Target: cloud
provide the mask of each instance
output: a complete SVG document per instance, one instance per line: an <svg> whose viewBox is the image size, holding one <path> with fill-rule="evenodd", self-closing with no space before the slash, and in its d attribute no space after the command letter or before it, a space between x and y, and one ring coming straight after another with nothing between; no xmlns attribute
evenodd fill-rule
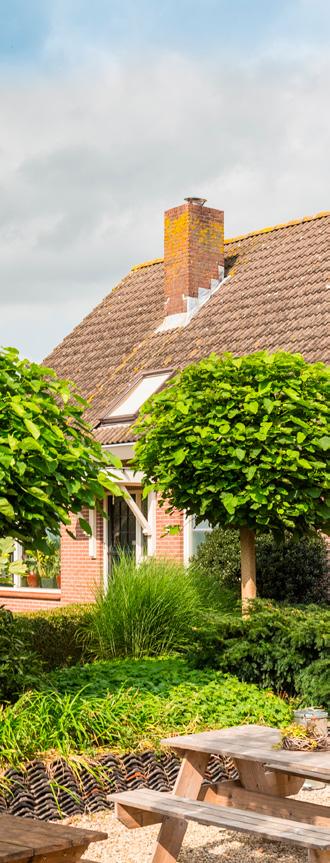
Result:
<svg viewBox="0 0 330 863"><path fill-rule="evenodd" d="M221 50L209 60L168 50L116 56L88 50L79 64L65 66L61 72L31 70L25 75L3 70L0 86L0 286L1 300L0 343L16 342L23 351L39 360L113 285L133 264L162 254L162 215L165 208L181 203L185 194L205 195L210 205L225 209L226 236L324 209L328 207L330 126L327 102L330 79L330 58L307 44L290 53L284 44L277 40L270 49L255 57L223 56Z"/></svg>

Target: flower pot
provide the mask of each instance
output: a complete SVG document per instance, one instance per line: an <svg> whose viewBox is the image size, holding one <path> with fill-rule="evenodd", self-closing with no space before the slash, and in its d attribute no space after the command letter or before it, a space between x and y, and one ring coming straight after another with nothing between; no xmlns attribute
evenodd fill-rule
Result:
<svg viewBox="0 0 330 863"><path fill-rule="evenodd" d="M56 581L54 577L49 578L43 577L42 576L40 580L41 584L41 587L45 589L52 589L56 588Z"/></svg>
<svg viewBox="0 0 330 863"><path fill-rule="evenodd" d="M56 580L57 588L60 589L61 587L61 574L59 574L56 576Z"/></svg>
<svg viewBox="0 0 330 863"><path fill-rule="evenodd" d="M39 580L37 572L31 571L32 572L28 572L26 577L27 579L27 583L28 587L34 588L38 586Z"/></svg>

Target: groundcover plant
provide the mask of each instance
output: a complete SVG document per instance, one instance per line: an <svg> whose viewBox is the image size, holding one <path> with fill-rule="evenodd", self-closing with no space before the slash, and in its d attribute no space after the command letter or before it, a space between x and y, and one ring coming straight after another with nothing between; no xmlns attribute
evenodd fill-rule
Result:
<svg viewBox="0 0 330 863"><path fill-rule="evenodd" d="M240 682L234 677L214 670L198 671L190 669L184 659L179 657L165 657L160 659L104 661L51 673L44 682L42 691L29 690L13 705L3 709L0 727L0 745L3 764L18 764L54 750L65 755L74 753L91 754L102 748L118 752L158 748L162 736L251 722L282 726L292 717L292 706L269 691L261 690L255 685Z"/></svg>

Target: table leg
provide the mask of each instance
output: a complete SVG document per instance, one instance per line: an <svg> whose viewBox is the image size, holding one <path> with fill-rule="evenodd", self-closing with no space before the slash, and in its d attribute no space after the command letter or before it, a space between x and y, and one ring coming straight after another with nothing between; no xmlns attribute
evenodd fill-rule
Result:
<svg viewBox="0 0 330 863"><path fill-rule="evenodd" d="M72 847L64 850L52 852L46 855L42 854L43 855L36 854L33 858L33 863L77 863L88 848L88 844L87 843L82 846L73 848Z"/></svg>
<svg viewBox="0 0 330 863"><path fill-rule="evenodd" d="M314 849L310 849L308 853L308 857L309 863L330 863L330 851L322 851Z"/></svg>
<svg viewBox="0 0 330 863"><path fill-rule="evenodd" d="M209 753L191 752L186 752L181 767L172 793L175 795L188 798L192 800L197 800L205 773L209 758ZM175 863L179 854L184 836L187 828L187 822L169 817L163 820L157 839L156 847L152 859L152 863Z"/></svg>
<svg viewBox="0 0 330 863"><path fill-rule="evenodd" d="M262 763L246 759L235 759L235 764L237 768L242 786L246 789L252 791L257 791L281 797L297 794L304 782L303 777L296 776L274 771L266 770Z"/></svg>

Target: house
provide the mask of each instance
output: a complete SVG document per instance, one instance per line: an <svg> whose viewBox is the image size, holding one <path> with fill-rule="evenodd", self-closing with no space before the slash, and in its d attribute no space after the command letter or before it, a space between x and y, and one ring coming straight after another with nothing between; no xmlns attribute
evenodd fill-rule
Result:
<svg viewBox="0 0 330 863"><path fill-rule="evenodd" d="M110 517L107 521L91 509L88 515L93 534L89 539L73 518L74 541L63 528L61 551L61 589L52 591L20 590L11 597L11 607L30 609L92 600L97 585L106 585L110 568L119 546L132 551L138 561L144 555L158 555L187 562L208 529L208 524L195 525L194 520L179 512L169 517L152 492L144 502L141 495L142 476L132 472L128 464L133 452L134 438L131 427L139 409L148 396L161 388L173 372L212 352L230 351L238 355L261 349L301 352L307 361L330 360L329 322L330 278L330 211L224 240L224 211L207 207L203 198L187 198L184 204L165 212L164 258L136 265L130 272L45 360L59 375L72 379L90 403L88 416L98 440L122 459L123 467L117 478L130 494L127 500L105 496L104 507ZM164 528L172 521L181 524L181 534L165 535Z"/></svg>

